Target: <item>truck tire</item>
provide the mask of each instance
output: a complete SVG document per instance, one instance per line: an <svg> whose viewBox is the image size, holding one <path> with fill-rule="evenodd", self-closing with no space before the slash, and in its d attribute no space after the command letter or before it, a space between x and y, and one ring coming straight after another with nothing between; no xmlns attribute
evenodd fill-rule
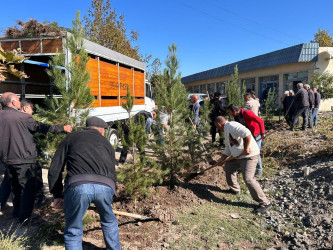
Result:
<svg viewBox="0 0 333 250"><path fill-rule="evenodd" d="M118 146L119 140L119 136L117 130L113 128L111 128L109 129L108 138L112 146L115 147L117 144Z"/></svg>

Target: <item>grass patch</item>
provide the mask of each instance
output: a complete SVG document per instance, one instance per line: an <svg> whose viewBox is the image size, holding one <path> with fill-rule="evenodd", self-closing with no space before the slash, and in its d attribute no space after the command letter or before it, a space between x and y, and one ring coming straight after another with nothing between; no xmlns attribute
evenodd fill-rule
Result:
<svg viewBox="0 0 333 250"><path fill-rule="evenodd" d="M7 231L6 233L0 231L0 249L7 250L23 250L29 248L28 243L28 237L24 234L27 234L25 232L21 235L17 235L17 232L18 228L13 231L11 226Z"/></svg>
<svg viewBox="0 0 333 250"><path fill-rule="evenodd" d="M177 249L217 249L217 244L222 242L231 246L238 247L246 245L265 247L269 245L272 238L272 232L264 228L261 224L257 222L256 216L252 213L253 208L247 207L224 204L212 203L208 203L201 206L190 207L179 211L177 218L183 230L182 237L175 242L171 244L171 247ZM231 218L230 214L237 214L241 216L240 220ZM237 199L243 200L242 196L233 196Z"/></svg>

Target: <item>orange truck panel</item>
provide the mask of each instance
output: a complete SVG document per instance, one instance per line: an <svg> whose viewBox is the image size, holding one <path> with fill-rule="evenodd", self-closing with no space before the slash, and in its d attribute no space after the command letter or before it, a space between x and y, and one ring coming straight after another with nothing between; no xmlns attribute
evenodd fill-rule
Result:
<svg viewBox="0 0 333 250"><path fill-rule="evenodd" d="M133 88L134 86L135 105L139 105L144 104L144 90L145 86L144 77L144 73L130 69L110 63L102 61L98 61L97 59L90 58L87 65L87 69L89 70L91 80L88 85L90 86L91 90L91 94L96 98L93 103L93 107L119 106L119 88L120 90L120 105L126 101L123 98L127 95L127 87L129 87L131 93L133 96ZM99 89L100 93L101 96L99 96ZM118 85L120 80L120 86ZM119 69L119 75L118 72L118 67ZM99 102L99 97L101 99Z"/></svg>

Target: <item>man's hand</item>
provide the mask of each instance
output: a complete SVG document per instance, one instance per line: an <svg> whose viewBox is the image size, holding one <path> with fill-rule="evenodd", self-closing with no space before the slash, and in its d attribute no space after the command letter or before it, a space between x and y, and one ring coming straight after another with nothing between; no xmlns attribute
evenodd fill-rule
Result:
<svg viewBox="0 0 333 250"><path fill-rule="evenodd" d="M62 209L63 207L64 200L61 198L57 198L55 199L54 199L53 203L53 207L56 209Z"/></svg>
<svg viewBox="0 0 333 250"><path fill-rule="evenodd" d="M72 132L72 126L70 125L64 125L63 129L64 127L64 132L68 133Z"/></svg>
<svg viewBox="0 0 333 250"><path fill-rule="evenodd" d="M265 139L266 135L265 134L261 134L261 138L262 140Z"/></svg>
<svg viewBox="0 0 333 250"><path fill-rule="evenodd" d="M223 154L220 159L219 159L215 165L221 165L225 160L228 156Z"/></svg>
<svg viewBox="0 0 333 250"><path fill-rule="evenodd" d="M249 148L244 148L243 154L245 155L249 155L251 151L250 150Z"/></svg>
<svg viewBox="0 0 333 250"><path fill-rule="evenodd" d="M196 129L196 124L193 124L194 129Z"/></svg>

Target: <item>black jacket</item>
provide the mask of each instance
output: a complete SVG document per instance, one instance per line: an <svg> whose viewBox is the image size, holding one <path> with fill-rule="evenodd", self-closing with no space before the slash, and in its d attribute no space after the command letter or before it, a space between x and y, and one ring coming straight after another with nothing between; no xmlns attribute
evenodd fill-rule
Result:
<svg viewBox="0 0 333 250"><path fill-rule="evenodd" d="M316 92L318 93L314 93L315 100L314 101L314 108L319 108L320 103L321 99L321 97L320 93Z"/></svg>
<svg viewBox="0 0 333 250"><path fill-rule="evenodd" d="M308 90L307 90L309 98L309 105L311 109L315 104L315 99L314 92L310 89Z"/></svg>
<svg viewBox="0 0 333 250"><path fill-rule="evenodd" d="M222 103L221 101L215 98L210 101L213 106L213 108L211 112L210 117L213 124L215 119L215 118L219 116L225 116L226 112L227 111L223 108Z"/></svg>
<svg viewBox="0 0 333 250"><path fill-rule="evenodd" d="M37 156L37 152L35 143L33 137L33 132L40 132L44 133L48 132L59 133L63 131L63 126L51 125L45 124L37 121L30 115L19 111L13 108L6 107L2 110L0 110L0 160L7 165L23 164L30 163L34 163Z"/></svg>
<svg viewBox="0 0 333 250"><path fill-rule="evenodd" d="M307 107L310 105L309 102L309 96L307 92L308 91L303 88L299 89L295 96L294 103L295 101L295 106L296 108Z"/></svg>
<svg viewBox="0 0 333 250"><path fill-rule="evenodd" d="M115 152L109 141L104 137L95 129L87 129L85 130L73 132L66 137L61 143L54 156L48 173L49 189L56 199L62 197L63 188L62 179L62 174L65 164L67 165L66 188L80 184L87 183L96 183L109 186L116 192L115 185L117 179L115 169Z"/></svg>

